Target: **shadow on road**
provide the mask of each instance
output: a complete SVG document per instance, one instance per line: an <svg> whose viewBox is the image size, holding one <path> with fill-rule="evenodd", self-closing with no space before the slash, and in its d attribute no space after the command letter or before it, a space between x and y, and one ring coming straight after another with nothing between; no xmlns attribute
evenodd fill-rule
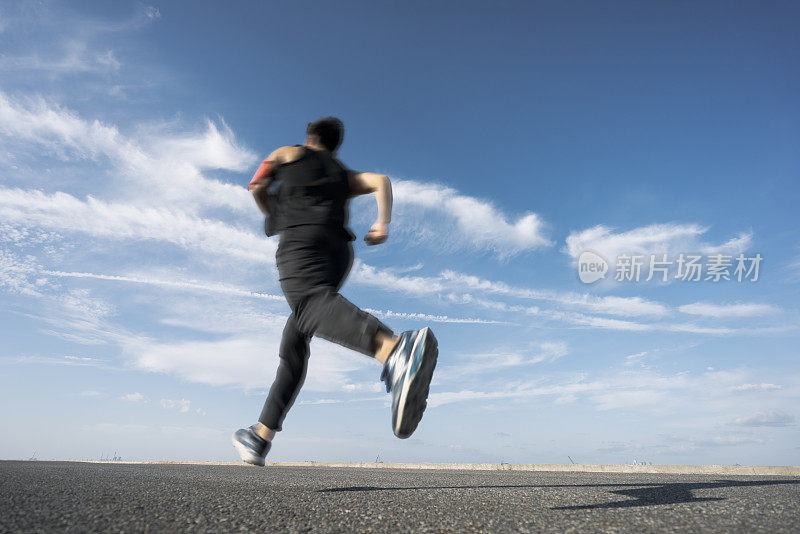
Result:
<svg viewBox="0 0 800 534"><path fill-rule="evenodd" d="M693 495L693 490L763 486L782 484L800 484L800 480L773 480L751 481L722 480L722 481L702 483L670 483L662 484L656 483L634 484L574 484L552 485L472 485L397 487L358 486L321 489L317 492L342 492L410 490L507 488L544 488L603 487L626 488L615 490L609 490L610 493L630 497L632 500L616 501L608 503L552 507L553 510L570 510L638 507L709 501L720 501L726 499L717 497L698 498Z"/></svg>

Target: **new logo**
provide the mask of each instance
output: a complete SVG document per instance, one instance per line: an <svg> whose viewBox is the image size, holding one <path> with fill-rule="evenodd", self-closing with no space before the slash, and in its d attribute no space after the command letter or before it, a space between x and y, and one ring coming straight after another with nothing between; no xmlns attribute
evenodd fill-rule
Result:
<svg viewBox="0 0 800 534"><path fill-rule="evenodd" d="M578 274L581 281L586 284L590 284L604 278L609 268L607 261L603 257L596 253L589 251L585 251L580 254L577 262L578 270Z"/></svg>

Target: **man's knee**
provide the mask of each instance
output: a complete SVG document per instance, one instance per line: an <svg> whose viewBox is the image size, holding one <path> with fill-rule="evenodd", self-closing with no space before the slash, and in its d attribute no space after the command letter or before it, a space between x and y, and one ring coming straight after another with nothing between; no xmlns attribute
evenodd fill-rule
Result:
<svg viewBox="0 0 800 534"><path fill-rule="evenodd" d="M295 311L295 318L298 330L310 336L314 334L322 317L330 313L330 310L338 295L334 288L329 288L325 287L308 294L298 305Z"/></svg>
<svg viewBox="0 0 800 534"><path fill-rule="evenodd" d="M298 373L303 367L309 355L309 351L310 335L306 334L300 329L297 319L297 315L293 313L288 319L283 331L280 345L279 356L283 365L290 369L293 375Z"/></svg>

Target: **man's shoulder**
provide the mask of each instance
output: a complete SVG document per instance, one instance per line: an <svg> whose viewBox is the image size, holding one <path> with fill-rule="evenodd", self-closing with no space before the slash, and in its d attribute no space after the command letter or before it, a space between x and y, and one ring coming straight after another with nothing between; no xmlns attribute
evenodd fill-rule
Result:
<svg viewBox="0 0 800 534"><path fill-rule="evenodd" d="M285 163L289 163L298 159L302 156L304 150L301 145L295 145L293 146L282 146L273 151L269 158L280 164Z"/></svg>

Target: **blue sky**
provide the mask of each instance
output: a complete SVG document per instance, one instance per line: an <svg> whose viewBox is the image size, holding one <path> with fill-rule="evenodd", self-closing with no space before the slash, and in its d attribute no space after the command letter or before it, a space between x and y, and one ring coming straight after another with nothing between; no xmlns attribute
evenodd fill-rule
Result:
<svg viewBox="0 0 800 534"><path fill-rule="evenodd" d="M412 439L396 440L377 362L321 340L313 341L308 379L270 453L272 460L425 461L544 463L679 463L800 464L798 332L798 186L800 6L789 2L594 2L410 3L162 2L0 2L0 335L1 458L95 458L116 452L125 459L236 459L228 434L255 421L277 365L277 346L288 308L281 296L274 263L276 240L263 236L261 216L244 188L262 157L278 146L302 143L305 123L325 115L339 116L348 128L340 157L350 168L387 173L395 186L395 214L388 243L368 248L360 240L376 216L374 198L358 198L351 207L357 260L342 293L399 331L431 325L442 349L425 418ZM675 279L679 255L697 255L704 266L716 255L734 259L762 257L757 280ZM609 265L606 278L587 285L578 278L578 259L584 250L599 254ZM638 256L646 262L641 281L616 281L619 255ZM672 262L667 279L645 280L650 254Z"/></svg>

